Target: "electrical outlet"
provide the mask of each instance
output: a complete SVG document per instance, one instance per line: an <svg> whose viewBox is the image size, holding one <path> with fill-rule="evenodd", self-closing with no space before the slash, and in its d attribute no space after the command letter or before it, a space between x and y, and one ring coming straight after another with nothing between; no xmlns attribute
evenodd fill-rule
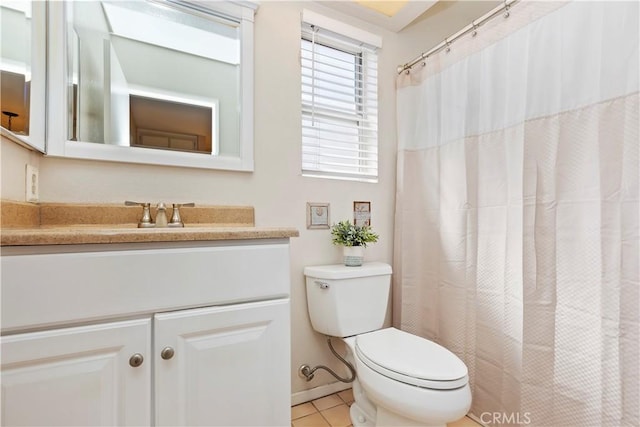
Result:
<svg viewBox="0 0 640 427"><path fill-rule="evenodd" d="M26 164L25 185L25 197L27 202L37 202L39 199L39 175L38 168L34 166Z"/></svg>

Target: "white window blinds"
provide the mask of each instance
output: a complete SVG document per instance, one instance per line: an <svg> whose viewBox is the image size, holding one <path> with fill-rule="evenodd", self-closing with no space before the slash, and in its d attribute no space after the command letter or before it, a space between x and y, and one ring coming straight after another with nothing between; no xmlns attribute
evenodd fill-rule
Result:
<svg viewBox="0 0 640 427"><path fill-rule="evenodd" d="M377 181L378 156L377 59L374 47L309 23L303 22L301 43L302 101L302 171L304 175L371 181Z"/></svg>

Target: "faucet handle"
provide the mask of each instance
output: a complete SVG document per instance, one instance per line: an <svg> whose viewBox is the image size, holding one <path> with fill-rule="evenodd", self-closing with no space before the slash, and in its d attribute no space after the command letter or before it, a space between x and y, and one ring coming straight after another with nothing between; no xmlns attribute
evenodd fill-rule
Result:
<svg viewBox="0 0 640 427"><path fill-rule="evenodd" d="M156 226L152 221L150 211L150 203L146 203L131 201L125 201L125 206L143 206L143 213L141 218L138 224L138 228L151 228Z"/></svg>
<svg viewBox="0 0 640 427"><path fill-rule="evenodd" d="M176 204L172 204L173 208L172 216L170 221L168 225L170 227L184 227L184 223L183 223L179 212L179 208L182 207L194 207L196 203L192 202L189 202L191 203Z"/></svg>
<svg viewBox="0 0 640 427"><path fill-rule="evenodd" d="M174 204L173 205L174 209L176 206L177 208L182 207L195 207L195 203L193 202L189 202L191 203Z"/></svg>

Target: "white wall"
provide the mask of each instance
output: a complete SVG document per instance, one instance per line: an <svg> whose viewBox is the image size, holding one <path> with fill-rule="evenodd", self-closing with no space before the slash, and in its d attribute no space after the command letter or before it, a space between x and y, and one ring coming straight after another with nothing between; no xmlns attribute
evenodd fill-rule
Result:
<svg viewBox="0 0 640 427"><path fill-rule="evenodd" d="M399 64L407 63L426 51L442 42L445 38L450 36L502 3L501 1L465 0L439 1L411 24L399 33L398 54L400 58ZM455 49L455 41L450 48ZM482 27L477 31L482 32Z"/></svg>
<svg viewBox="0 0 640 427"><path fill-rule="evenodd" d="M0 137L0 198L10 200L21 201L25 201L26 188L25 181L27 164L38 167L42 157L39 153L29 150L3 137Z"/></svg>
<svg viewBox="0 0 640 427"><path fill-rule="evenodd" d="M396 66L411 59L480 14L478 3L452 3L444 8L444 22L435 17L422 20L399 35L344 17L344 21L383 36L383 47L379 53L379 183L375 184L301 177L300 76L299 54L300 40L300 13L304 6L340 19L341 14L310 2L266 2L261 3L255 22L255 164L254 173L244 173L47 158L39 158L8 142L2 144L2 198L24 200L24 164L28 161L40 163L41 201L58 202L96 202L121 203L127 199L153 202L190 202L212 205L251 205L255 207L257 226L292 226L300 230L300 237L291 239L292 390L295 392L333 382L328 374L318 373L310 384L297 377L297 368L304 363L329 365L346 374L327 349L324 338L311 329L307 312L303 272L304 266L341 262L340 249L331 245L329 230L306 230L305 202L329 202L331 206L331 222L352 217L352 202L356 200L372 201L372 226L380 235L380 241L367 249L366 259L391 263L392 255L396 151L395 88ZM438 29L430 36L432 25Z"/></svg>

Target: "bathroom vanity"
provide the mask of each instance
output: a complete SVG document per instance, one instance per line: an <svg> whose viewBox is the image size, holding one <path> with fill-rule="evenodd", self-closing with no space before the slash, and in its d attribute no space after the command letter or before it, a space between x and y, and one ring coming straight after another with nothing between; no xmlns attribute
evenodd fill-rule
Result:
<svg viewBox="0 0 640 427"><path fill-rule="evenodd" d="M1 264L2 284L2 425L290 425L290 407L289 238L298 235L295 229L263 229L252 227L214 230L203 227L172 230L69 229L66 238L62 230L24 230L23 234L29 245L15 245L21 230L11 230L3 239ZM95 235L118 243L73 243L97 241ZM175 240L156 237L174 233ZM47 232L51 241L65 244L45 244Z"/></svg>

